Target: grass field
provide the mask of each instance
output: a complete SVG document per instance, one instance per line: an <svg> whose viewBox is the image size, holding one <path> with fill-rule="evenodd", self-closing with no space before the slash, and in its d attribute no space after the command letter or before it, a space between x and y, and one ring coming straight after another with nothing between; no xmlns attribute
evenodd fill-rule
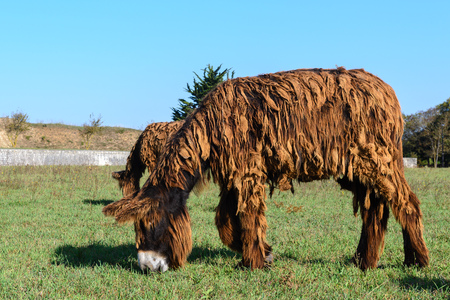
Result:
<svg viewBox="0 0 450 300"><path fill-rule="evenodd" d="M199 196L192 194L188 202L192 222L193 238L193 250L184 268L160 274L144 274L137 268L133 225L118 226L112 218L105 218L101 212L103 206L122 197L109 173L121 167L93 167L71 166L27 167L0 167L0 299L167 299L294 299L298 298L325 299L450 299L450 169L419 169L407 170L408 181L422 202L425 228L425 240L430 251L431 263L427 269L403 268L403 244L400 226L391 215L384 253L380 260L378 269L362 272L349 262L358 242L361 224L360 218L352 217L351 194L340 190L334 181L323 181L296 185L296 194L275 192L274 197L267 200L268 240L276 254L272 269L252 271L234 269L241 258L221 243L214 225L214 209L218 202L218 189L213 184Z"/></svg>

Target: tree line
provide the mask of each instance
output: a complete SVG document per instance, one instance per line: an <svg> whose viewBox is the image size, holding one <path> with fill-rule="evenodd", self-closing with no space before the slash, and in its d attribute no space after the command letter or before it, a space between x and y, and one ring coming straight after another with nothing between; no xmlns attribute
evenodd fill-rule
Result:
<svg viewBox="0 0 450 300"><path fill-rule="evenodd" d="M405 123L403 139L403 157L417 157L419 166L447 167L450 162L450 157L448 150L450 146L450 98L442 103L425 111L420 111L414 114L408 115L403 115Z"/></svg>

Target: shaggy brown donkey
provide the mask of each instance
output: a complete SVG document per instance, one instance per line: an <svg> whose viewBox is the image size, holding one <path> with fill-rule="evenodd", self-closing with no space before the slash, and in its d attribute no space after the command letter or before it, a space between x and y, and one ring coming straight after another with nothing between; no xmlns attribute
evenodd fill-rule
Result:
<svg viewBox="0 0 450 300"><path fill-rule="evenodd" d="M189 193L207 170L211 171L214 180L221 188L221 198L216 211L216 224L223 243L243 255L241 265L252 268L261 268L272 259L271 249L266 240L267 224L265 214L266 183L281 190L292 189L292 180L306 181L333 178L344 188L353 192L354 212L360 211L363 223L360 240L353 260L362 269L375 268L384 244L384 238L390 208L403 229L405 265L427 266L429 259L423 236L422 215L417 197L411 190L404 177L402 154L403 121L399 103L392 88L377 77L362 70L348 70L339 68L334 70L313 69L292 71L228 80L210 92L165 146L155 168L140 191L103 208L104 214L114 216L119 223L134 221L139 264L142 269L164 270L183 266L192 247L190 221L186 203Z"/></svg>
<svg viewBox="0 0 450 300"><path fill-rule="evenodd" d="M117 180L124 196L130 195L140 189L139 183L142 176L147 168L149 173L151 173L155 166L158 158L167 140L172 134L174 132L182 126L182 121L176 122L158 122L149 124L141 134L133 147L127 159L126 170L114 172L112 173L112 177Z"/></svg>

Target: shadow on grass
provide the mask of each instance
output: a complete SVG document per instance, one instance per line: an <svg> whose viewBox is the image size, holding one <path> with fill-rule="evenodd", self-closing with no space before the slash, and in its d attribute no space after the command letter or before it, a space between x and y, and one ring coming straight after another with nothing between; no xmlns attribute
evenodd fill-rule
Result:
<svg viewBox="0 0 450 300"><path fill-rule="evenodd" d="M447 295L450 293L450 281L444 277L424 278L405 274L404 277L400 277L397 281L399 285L405 289L420 291L425 290L436 295L442 294ZM283 255L279 258L295 261L301 264L313 264L327 266L335 264L341 264L339 265L358 267L354 264L352 256L346 256L336 260L322 259L324 258L300 259L287 255ZM401 264L380 264L376 269L384 270L393 269L401 272L402 273L409 273L408 270L416 267L407 267L400 263ZM366 270L367 274L368 273L374 270Z"/></svg>
<svg viewBox="0 0 450 300"><path fill-rule="evenodd" d="M109 204L114 202L114 200L108 200L104 199L98 200L84 199L83 202L84 204L93 205L100 205L105 206Z"/></svg>
<svg viewBox="0 0 450 300"><path fill-rule="evenodd" d="M437 293L435 294L442 293L448 295L450 292L450 281L441 277L439 278L421 278L409 275L399 280L399 284L406 289L411 290L426 290L430 292Z"/></svg>
<svg viewBox="0 0 450 300"><path fill-rule="evenodd" d="M354 266L354 264L352 256L344 256L338 259L332 259L334 260L323 258L301 258L287 254L276 255L278 254L274 252L275 259L286 260L294 261L302 265L330 265L337 264L345 266Z"/></svg>
<svg viewBox="0 0 450 300"><path fill-rule="evenodd" d="M358 268L354 260L353 256L346 255L341 257L337 259L315 258L303 259L289 255L280 255L280 259L285 259L295 261L301 264L306 264L329 265L334 265L338 264L342 266L352 266ZM402 263L397 264L393 263L380 263L376 268L381 270L388 269L403 268L405 267Z"/></svg>
<svg viewBox="0 0 450 300"><path fill-rule="evenodd" d="M125 269L134 270L140 270L136 263L136 249L134 244L115 246L116 247L104 245L98 243L85 246L76 246L66 245L59 247L55 250L55 254L52 263L58 265L62 265L72 267L93 267L98 265L107 264L115 266L119 266Z"/></svg>
<svg viewBox="0 0 450 300"><path fill-rule="evenodd" d="M211 248L197 247L193 247L192 251L188 258L189 263L195 262L206 263L212 262L220 258L231 258L240 255L226 248Z"/></svg>
<svg viewBox="0 0 450 300"><path fill-rule="evenodd" d="M137 254L135 245L133 244L116 246L109 246L98 243L85 246L76 246L66 245L59 247L55 250L54 258L52 259L52 263L56 265L62 265L70 267L92 267L106 264L114 266L119 266L125 269L141 272L136 261ZM224 248L214 248L214 249L198 247L194 247L188 259L189 263L210 263L222 258L228 258L236 256L237 254Z"/></svg>

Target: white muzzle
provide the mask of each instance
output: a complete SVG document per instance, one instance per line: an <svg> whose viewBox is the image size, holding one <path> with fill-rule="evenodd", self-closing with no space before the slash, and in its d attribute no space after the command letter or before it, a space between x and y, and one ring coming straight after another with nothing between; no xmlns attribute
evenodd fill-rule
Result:
<svg viewBox="0 0 450 300"><path fill-rule="evenodd" d="M142 271L144 271L148 269L155 272L156 271L164 272L168 270L169 266L168 259L163 255L159 253L152 251L138 251L138 264Z"/></svg>

